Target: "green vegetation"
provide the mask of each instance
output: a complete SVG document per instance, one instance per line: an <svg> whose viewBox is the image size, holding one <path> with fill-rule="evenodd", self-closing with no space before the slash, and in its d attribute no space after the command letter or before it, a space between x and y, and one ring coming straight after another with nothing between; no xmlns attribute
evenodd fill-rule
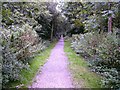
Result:
<svg viewBox="0 0 120 90"><path fill-rule="evenodd" d="M47 58L50 56L51 50L55 45L57 43L55 42L51 44L50 45L47 49L43 51L38 53L38 55L37 55L32 59L31 60L29 66L29 68L27 69L23 69L20 74L20 75L22 79L19 81L17 81L9 83L8 84L7 86L12 88L13 86L13 88L17 86L20 87L27 87L27 86L32 84L32 81L38 71L40 71L39 68L40 68L44 65L47 60Z"/></svg>
<svg viewBox="0 0 120 90"><path fill-rule="evenodd" d="M71 43L66 42L65 50L66 48L70 62L70 67L73 72L73 75L78 83L76 86L83 85L83 87L100 87L99 80L99 76L96 76L96 73L99 74L104 77L101 84L107 88L114 88L120 89L120 49L120 2L64 2L60 3L52 2L39 2L39 0L35 0L38 2L1 2L1 12L2 18L0 26L0 57L1 59L0 63L2 71L2 77L0 78L0 82L2 82L3 89L10 82L12 87L21 84L25 84L25 87L29 83L31 83L32 78L39 66L43 65L45 63L44 58L47 57L47 52L41 52L44 50L50 45L50 41L54 41L55 39L59 39L62 34L66 39L69 38ZM35 54L40 52L40 55L35 57ZM72 51L70 47L67 46L71 46L74 51ZM95 73L90 72L90 70L94 71ZM88 65L92 68L89 69ZM35 58L32 60L33 56ZM77 57L75 53L77 53ZM30 74L30 76L26 75ZM96 82L97 80L98 78L98 82ZM94 80L93 78L94 75Z"/></svg>
<svg viewBox="0 0 120 90"><path fill-rule="evenodd" d="M70 64L69 65L70 70L72 73L72 75L75 87L79 88L78 87L82 88L80 87L85 88L100 88L101 86L101 80L100 76L97 75L89 70L88 63L84 60L85 59L80 56L77 56L77 55L72 49L70 46L72 45L67 41L66 43L65 41L65 51L69 59Z"/></svg>
<svg viewBox="0 0 120 90"><path fill-rule="evenodd" d="M2 58L3 64L1 61L0 64L2 64L2 68L0 67L2 70L2 79L0 79L1 82L2 80L2 87L4 87L9 83L18 81L22 79L20 76L20 71L24 69L28 69L29 67L30 60L33 56L34 58L35 53L39 51L43 51L50 43L50 38L51 38L53 42L56 36L57 37L56 33L55 32L56 28L54 27L51 31L52 21L53 20L55 15L51 14L48 8L47 3L37 2L38 3L34 2L3 2L1 6L2 8L2 18L0 28L0 40L1 52L0 56L2 56ZM54 20L57 21L59 20Z"/></svg>
<svg viewBox="0 0 120 90"><path fill-rule="evenodd" d="M89 64L89 67L90 65L92 71L97 73L103 76L104 78L102 80L102 85L107 88L107 87L114 88L119 88L120 84L119 70L120 66L120 62L119 57L120 59L119 43L119 39L116 35L116 32L112 32L114 33L109 34L111 33L105 34L106 33L101 34L95 33L87 33L83 35L84 34L76 35L75 35L72 37L71 46L76 53L83 56L85 59L86 57L86 59Z"/></svg>
<svg viewBox="0 0 120 90"><path fill-rule="evenodd" d="M118 24L119 22L120 24L120 20L118 20L118 17L120 17L120 2L88 2L84 3L80 2L67 2L69 3L65 3L63 10L64 11L64 15L68 18L66 22L70 23L71 28L68 28L67 32L68 31L72 30L77 33L72 33L72 35L70 35L70 33L67 35L71 36L71 44L72 49L79 55L80 55L85 58L91 68L91 70L98 74L99 74L105 78L102 78L102 86L108 88L120 89L120 58L120 47L119 49L120 43L120 28ZM77 30L83 31L83 29L79 29L79 26L82 22L83 24L85 31L84 29L84 34L76 32L79 31ZM77 23L79 22L77 21L81 22L81 23ZM70 37L66 37L66 38L70 38Z"/></svg>

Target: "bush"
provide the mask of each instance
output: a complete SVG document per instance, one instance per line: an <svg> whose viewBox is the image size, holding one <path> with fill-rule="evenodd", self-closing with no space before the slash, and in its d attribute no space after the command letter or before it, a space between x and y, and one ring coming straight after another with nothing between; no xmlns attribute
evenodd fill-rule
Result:
<svg viewBox="0 0 120 90"><path fill-rule="evenodd" d="M72 41L72 48L76 50L75 51L79 54L79 53L86 57L89 56L94 57L95 55L96 53L97 55L97 47L101 42L102 44L102 37L103 39L104 35L98 35L98 33L85 33L87 34L82 34L73 36L74 39Z"/></svg>
<svg viewBox="0 0 120 90"><path fill-rule="evenodd" d="M120 88L120 59L119 61L120 55L119 39L116 35L116 32L112 33L103 34L93 33L89 33L77 35L74 35L72 40L71 47L75 50L77 54L81 54L82 56L87 57L87 59L92 69L92 71L96 71L95 72L100 74L104 77L102 81L103 81L103 83L104 87L113 88Z"/></svg>
<svg viewBox="0 0 120 90"><path fill-rule="evenodd" d="M49 42L47 40L46 42L41 39L39 39L37 33L33 30L32 29L28 24L24 25L21 28L19 27L16 28L15 25L13 29L12 28L7 30L8 29L2 29L0 30L1 32L1 41L0 45L2 46L2 59L3 63L2 64L2 77L3 81L2 79L3 88L8 82L13 81L21 80L22 77L20 77L20 72L23 68L27 69L29 68L29 64L30 58L34 56L35 52L44 50L46 47L46 43L48 46ZM15 30L16 29L18 30Z"/></svg>
<svg viewBox="0 0 120 90"><path fill-rule="evenodd" d="M93 68L96 69L95 71L99 72L99 69L101 74L102 72L102 75L106 78L103 80L103 84L105 87L116 88L120 88L120 76L119 78L120 73L119 70L120 72L120 62L119 57L120 59L120 53L118 41L119 39L115 37L117 36L113 33L112 35L110 34L107 35L106 38L103 39L103 43L100 44L97 49L99 50L97 50L98 52L98 57L102 60L97 60L96 58L93 65L98 67L102 67L101 71L100 69Z"/></svg>

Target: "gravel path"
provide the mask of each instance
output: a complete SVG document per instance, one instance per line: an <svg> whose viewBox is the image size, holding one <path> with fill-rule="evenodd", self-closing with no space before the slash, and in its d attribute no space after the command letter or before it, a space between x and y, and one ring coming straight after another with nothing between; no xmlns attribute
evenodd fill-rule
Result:
<svg viewBox="0 0 120 90"><path fill-rule="evenodd" d="M73 88L72 82L71 80L70 73L67 66L68 64L68 60L66 54L65 56L64 47L64 41L62 37L61 38L59 41L53 49L49 58L46 64L43 66L42 71L43 72L38 73L35 78L35 82L33 82L32 86L29 88Z"/></svg>

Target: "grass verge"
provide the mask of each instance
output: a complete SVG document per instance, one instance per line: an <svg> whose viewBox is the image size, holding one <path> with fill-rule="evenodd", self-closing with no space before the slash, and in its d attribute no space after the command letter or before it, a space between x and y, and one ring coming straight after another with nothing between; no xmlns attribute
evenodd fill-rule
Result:
<svg viewBox="0 0 120 90"><path fill-rule="evenodd" d="M77 55L72 49L70 46L71 46L70 42L66 41L65 44L65 45L64 49L68 57L69 61L69 68L71 72L74 86L76 87L74 88L101 88L101 77L96 74L95 73L90 71L88 66L87 61L83 60L85 59L79 56L77 56Z"/></svg>
<svg viewBox="0 0 120 90"><path fill-rule="evenodd" d="M21 88L21 87L24 88L29 87L27 86L32 84L32 81L39 69L40 68L44 65L50 55L51 51L55 45L57 43L56 42L52 43L48 48L45 48L47 49L41 52L38 52L40 53L31 60L30 61L30 67L27 71L27 69L24 69L22 70L20 76L23 78L19 81L11 82L6 86L8 87L15 88L17 86Z"/></svg>

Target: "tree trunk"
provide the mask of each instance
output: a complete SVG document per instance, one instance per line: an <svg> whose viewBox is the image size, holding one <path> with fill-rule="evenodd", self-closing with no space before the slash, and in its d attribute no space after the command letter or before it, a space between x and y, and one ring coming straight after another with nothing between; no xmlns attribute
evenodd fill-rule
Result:
<svg viewBox="0 0 120 90"><path fill-rule="evenodd" d="M108 17L108 32L110 32L111 34L112 30L112 17L110 17L112 16Z"/></svg>
<svg viewBox="0 0 120 90"><path fill-rule="evenodd" d="M112 14L109 13L108 16L109 14L108 19L108 32L110 32L111 34L112 30ZM111 3L112 2L108 3L108 9L109 7L108 13L110 9L111 11Z"/></svg>
<svg viewBox="0 0 120 90"><path fill-rule="evenodd" d="M51 41L53 37L53 30L54 32L53 27L53 23L52 21L52 25L51 36Z"/></svg>

